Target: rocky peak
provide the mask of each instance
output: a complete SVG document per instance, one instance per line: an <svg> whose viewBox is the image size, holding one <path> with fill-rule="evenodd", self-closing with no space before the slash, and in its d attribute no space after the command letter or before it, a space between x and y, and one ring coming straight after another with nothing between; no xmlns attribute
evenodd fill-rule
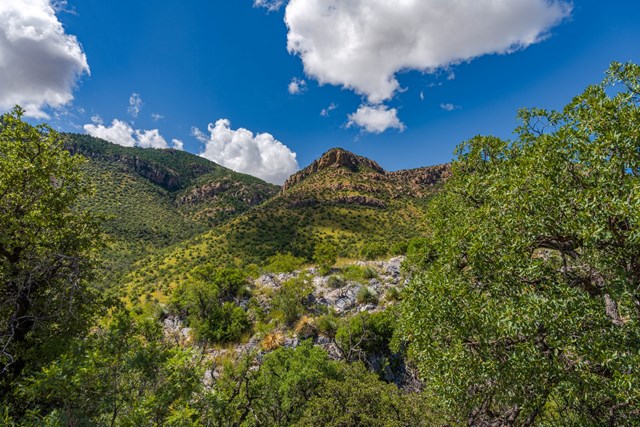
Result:
<svg viewBox="0 0 640 427"><path fill-rule="evenodd" d="M308 177L322 170L333 168L344 168L354 172L365 170L369 170L381 174L385 174L384 169L374 161L367 158L355 154L341 148L333 148L322 155L319 159L315 160L312 164L293 175L283 184L283 191L285 191Z"/></svg>

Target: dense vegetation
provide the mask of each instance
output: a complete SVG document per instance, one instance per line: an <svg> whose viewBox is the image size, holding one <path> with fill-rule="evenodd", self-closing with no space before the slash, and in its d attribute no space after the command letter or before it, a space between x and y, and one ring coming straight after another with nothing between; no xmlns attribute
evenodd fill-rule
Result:
<svg viewBox="0 0 640 427"><path fill-rule="evenodd" d="M429 394L455 420L477 424L637 425L640 419L640 149L640 66L614 64L602 85L591 86L561 111L528 110L520 112L521 125L513 142L490 137L477 137L459 147L447 188L432 202L430 241L423 248L425 270L419 274L408 289L402 324L403 335L410 337L412 358L417 362Z"/></svg>
<svg viewBox="0 0 640 427"><path fill-rule="evenodd" d="M602 84L590 87L561 111L525 110L513 141L479 136L459 146L445 186L424 185L412 174L385 174L374 164L338 151L330 155L353 167L321 168L322 160L294 177L283 193L175 249L135 272L125 299L110 299L97 287L96 264L104 259L103 234L94 214L98 206L87 185L92 172L120 174L124 170L131 180L118 191L149 195L155 187L170 214L193 219L177 202L214 170L191 175L181 168L202 162L177 161L169 175L131 171L126 151L95 142L101 153L86 157L117 156L123 169L74 156L64 149L64 139L45 125L34 127L22 121L20 108L0 117L0 238L1 332L0 421L3 425L170 425L427 426L450 425L497 426L640 426L640 110L640 66L613 64ZM374 263L339 264L339 257L379 258L393 252L406 254L403 274L413 276L408 285L379 293L369 286L383 280ZM329 292L351 292L364 310L336 311L313 296L320 280ZM144 171L163 169L174 152L152 150ZM111 238L125 238L124 229L108 228ZM403 189L397 179L417 179ZM311 262L316 267L296 272ZM162 202L147 209L164 209Z"/></svg>

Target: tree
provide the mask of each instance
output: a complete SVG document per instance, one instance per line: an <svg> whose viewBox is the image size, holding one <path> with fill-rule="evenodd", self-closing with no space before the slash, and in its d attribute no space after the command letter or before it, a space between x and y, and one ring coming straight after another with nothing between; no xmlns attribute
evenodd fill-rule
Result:
<svg viewBox="0 0 640 427"><path fill-rule="evenodd" d="M527 110L520 112L521 125L513 142L491 137L476 137L459 147L451 178L432 204L429 219L432 229L425 264L405 292L401 329L433 400L446 408L453 423L465 420L469 425L524 425L561 423L565 425L638 425L640 401L640 150L640 66L613 64L602 83L588 88L561 111Z"/></svg>
<svg viewBox="0 0 640 427"><path fill-rule="evenodd" d="M197 339L204 342L223 343L238 341L242 335L250 329L251 325L246 312L232 301L247 291L247 282L242 273L234 269L222 268L216 268L212 266L207 266L197 270L194 275L194 280L177 288L172 297L171 304L172 310L183 316L194 330Z"/></svg>
<svg viewBox="0 0 640 427"><path fill-rule="evenodd" d="M161 324L152 318L136 318L124 309L115 309L109 316L101 320L84 339L71 342L67 352L27 379L19 394L20 400L29 405L28 415L20 419L20 425L189 425L190 418L196 418L197 414L190 413L189 404L196 396L203 393L201 354L193 349L184 349L172 344L164 338ZM172 424L172 420L183 422Z"/></svg>
<svg viewBox="0 0 640 427"><path fill-rule="evenodd" d="M10 391L12 382L29 363L45 364L63 349L66 339L85 330L95 312L99 299L89 285L93 270L94 250L99 239L99 231L95 220L87 213L76 209L76 202L87 191L79 167L84 160L65 151L60 135L46 125L32 126L22 120L23 110L17 106L12 112L0 116L0 371L0 396Z"/></svg>
<svg viewBox="0 0 640 427"><path fill-rule="evenodd" d="M337 248L332 243L328 242L321 242L315 246L313 260L317 263L321 273L325 274L329 273L330 269L334 266L337 260L338 252Z"/></svg>

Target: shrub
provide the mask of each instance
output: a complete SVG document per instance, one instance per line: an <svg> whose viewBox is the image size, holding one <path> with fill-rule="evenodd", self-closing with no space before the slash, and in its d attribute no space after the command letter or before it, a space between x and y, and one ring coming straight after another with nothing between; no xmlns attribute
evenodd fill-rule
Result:
<svg viewBox="0 0 640 427"><path fill-rule="evenodd" d="M372 260L380 258L387 255L387 247L385 244L377 242L371 242L364 245L361 250L361 256L368 260Z"/></svg>
<svg viewBox="0 0 640 427"><path fill-rule="evenodd" d="M339 324L339 319L335 316L331 314L320 317L317 322L319 333L329 338L334 338L336 334Z"/></svg>
<svg viewBox="0 0 640 427"><path fill-rule="evenodd" d="M272 299L271 306L271 317L289 326L292 326L299 320L301 316L307 312L309 303L308 298L313 289L310 285L306 276L299 277L285 282L275 293Z"/></svg>
<svg viewBox="0 0 640 427"><path fill-rule="evenodd" d="M358 290L356 294L356 299L359 304L363 304L367 303L376 304L378 301L378 297L369 287L365 286L361 286Z"/></svg>
<svg viewBox="0 0 640 427"><path fill-rule="evenodd" d="M277 273L290 273L297 270L301 269L305 262L305 259L300 257L296 257L289 252L284 254L279 253L269 258L264 268L266 272Z"/></svg>
<svg viewBox="0 0 640 427"><path fill-rule="evenodd" d="M301 339L305 339L313 337L317 335L318 331L315 320L311 317L304 315L300 319L296 324L294 329L294 333Z"/></svg>
<svg viewBox="0 0 640 427"><path fill-rule="evenodd" d="M280 347L284 344L284 335L279 331L274 331L267 334L262 341L261 346L263 350L267 351L271 351L275 350Z"/></svg>
<svg viewBox="0 0 640 427"><path fill-rule="evenodd" d="M332 288L336 289L345 286L345 282L343 278L339 276L335 275L333 275L328 278L327 285Z"/></svg>

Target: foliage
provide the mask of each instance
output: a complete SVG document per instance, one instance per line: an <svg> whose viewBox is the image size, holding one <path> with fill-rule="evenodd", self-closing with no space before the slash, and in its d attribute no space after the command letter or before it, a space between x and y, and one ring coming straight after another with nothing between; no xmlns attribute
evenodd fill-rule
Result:
<svg viewBox="0 0 640 427"><path fill-rule="evenodd" d="M336 289L345 286L345 280L340 276L336 275L332 275L328 277L327 281L327 285L332 288Z"/></svg>
<svg viewBox="0 0 640 427"><path fill-rule="evenodd" d="M640 126L640 66L613 64L603 83L588 88L561 111L527 110L520 112L522 123L513 142L491 137L477 137L462 145L443 193L433 202L429 219L432 229L429 246L438 249L425 259L427 267L410 285L403 303L402 334L410 340L410 354L417 363L431 398L448 410L452 421L463 419L471 424L540 425L638 425L640 401L640 294Z"/></svg>
<svg viewBox="0 0 640 427"><path fill-rule="evenodd" d="M395 329L395 317L393 312L389 311L384 311L372 314L366 313L360 313L350 318L345 319L340 322L335 335L335 342L339 349L344 360L348 362L352 362L356 361L367 362L370 356L383 354L387 355L391 354L390 345Z"/></svg>
<svg viewBox="0 0 640 427"><path fill-rule="evenodd" d="M434 259L435 255L435 251L428 238L414 238L409 241L407 248L405 261L403 263L403 269L411 272L425 269Z"/></svg>
<svg viewBox="0 0 640 427"><path fill-rule="evenodd" d="M225 268L217 269L211 266L206 266L197 271L193 282L181 286L174 292L171 302L171 309L185 318L194 331L198 340L202 342L221 343L234 342L239 340L243 334L249 330L251 326L247 313L233 302L239 296L247 292L246 280L240 271Z"/></svg>
<svg viewBox="0 0 640 427"><path fill-rule="evenodd" d="M378 380L377 376L366 370L362 364L357 363L350 365L341 365L342 371L339 379L328 378L324 380L317 395L313 396L307 404L300 420L296 425L301 426L399 426L430 426L437 425L438 420L432 415L424 397L419 394L403 393L394 385L388 384Z"/></svg>
<svg viewBox="0 0 640 427"><path fill-rule="evenodd" d="M20 399L29 409L25 425L171 425L172 421L180 418L193 419L197 415L189 412L189 403L195 393L201 393L203 370L199 367L197 355L193 351L185 350L170 345L163 339L161 325L152 319L136 319L123 310L117 310L84 340L74 343L69 351L26 381L20 392Z"/></svg>
<svg viewBox="0 0 640 427"><path fill-rule="evenodd" d="M356 301L360 304L375 304L378 302L378 298L376 294L369 287L365 286L361 286L356 293Z"/></svg>
<svg viewBox="0 0 640 427"><path fill-rule="evenodd" d="M283 254L279 253L268 258L266 266L264 268L267 272L274 273L290 273L296 270L301 269L305 262L304 258L294 256L289 252Z"/></svg>
<svg viewBox="0 0 640 427"><path fill-rule="evenodd" d="M369 279L378 277L377 272L373 268L369 267L365 267L360 265L355 264L351 264L342 268L342 277L346 280L358 282L363 283L367 283Z"/></svg>
<svg viewBox="0 0 640 427"><path fill-rule="evenodd" d="M13 383L24 371L46 364L62 351L67 340L86 330L97 311L99 298L95 289L90 286L94 264L94 251L100 239L96 221L91 215L74 207L78 199L88 189L83 185L80 169L82 159L65 151L59 135L47 125L32 126L22 120L23 109L16 107L13 111L0 117L0 346L0 399L12 391Z"/></svg>
<svg viewBox="0 0 640 427"><path fill-rule="evenodd" d="M273 296L271 303L271 317L288 326L294 326L297 321L309 310L309 296L312 292L312 288L308 278L303 275L286 282L277 290Z"/></svg>
<svg viewBox="0 0 640 427"><path fill-rule="evenodd" d="M330 270L335 264L337 260L338 252L337 248L331 243L327 242L323 242L315 246L313 257L314 262L318 264L321 274L327 274Z"/></svg>
<svg viewBox="0 0 640 427"><path fill-rule="evenodd" d="M388 251L388 247L385 243L379 242L371 242L364 244L360 252L361 256L368 260L373 260L381 258L387 255Z"/></svg>

